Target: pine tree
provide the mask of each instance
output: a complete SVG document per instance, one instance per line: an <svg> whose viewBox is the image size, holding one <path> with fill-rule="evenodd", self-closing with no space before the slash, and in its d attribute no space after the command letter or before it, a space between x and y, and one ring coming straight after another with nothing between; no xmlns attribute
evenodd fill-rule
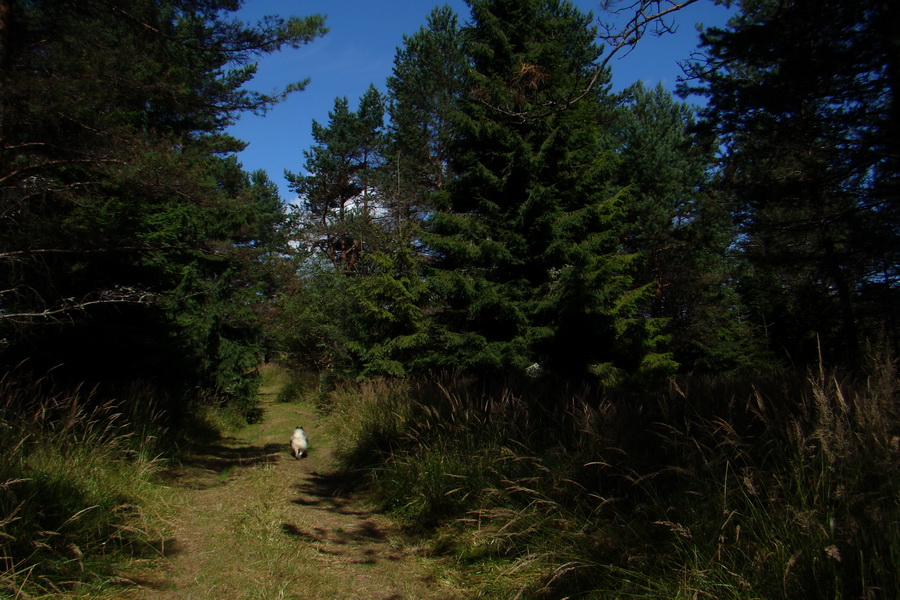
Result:
<svg viewBox="0 0 900 600"><path fill-rule="evenodd" d="M4 0L0 9L0 153L0 280L0 334L5 339L3 360L8 364L29 356L34 369L65 363L79 380L165 374L165 381L188 380L225 402L246 400L245 376L256 352L251 312L243 311L252 297L237 276L242 267L238 247L254 237L261 243L274 219L274 207L257 205L239 166L229 155L244 145L223 132L242 110L264 110L279 98L243 89L255 71L252 59L286 45L296 47L323 33L322 18L270 18L255 26L245 26L227 15L237 7L230 1L168 3L146 0L65 2Z"/></svg>
<svg viewBox="0 0 900 600"><path fill-rule="evenodd" d="M898 63L897 43L900 19L896 3L871 0L859 2L796 0L785 1L747 0L727 28L708 30L702 38L706 60L693 63L692 74L698 81L694 89L710 98L705 114L724 144L723 182L734 203L733 209L740 226L740 247L747 266L741 278L742 294L753 311L753 320L776 351L786 351L793 361L817 360L820 346L828 357L853 362L859 354L862 340L887 330L896 343L898 216L897 193L898 167L897 103Z"/></svg>
<svg viewBox="0 0 900 600"><path fill-rule="evenodd" d="M666 322L665 330L672 336L670 345L681 368L693 371L699 368L718 372L748 364L754 356L738 299L729 286L733 266L727 251L733 240L731 220L720 199L711 189L714 144L708 135L697 134L694 108L675 100L660 84L654 89L647 89L639 82L623 93L624 104L616 119L616 135L621 161L618 182L628 188L623 242L628 251L641 254L635 274L636 283L650 286L652 291L643 307L647 314Z"/></svg>
<svg viewBox="0 0 900 600"><path fill-rule="evenodd" d="M303 203L304 233L309 243L328 259L336 270L352 273L361 268L361 261L366 251L366 244L374 242L373 215L380 204L380 194L377 187L377 172L383 161L384 141L384 106L380 93L372 85L360 99L357 111L351 111L346 97L336 99L327 127L313 121L313 138L317 144L304 153L306 157L305 169L309 175L299 175L289 172L285 173L291 188L299 194Z"/></svg>
<svg viewBox="0 0 900 600"><path fill-rule="evenodd" d="M395 56L393 72L387 83L390 97L391 139L386 155L387 162L385 189L392 197L398 225L418 223L431 209L434 194L444 191L452 175L450 171L451 118L464 91L463 86L466 59L463 53L462 34L455 14L448 6L433 9L425 26L412 36L404 36L404 43Z"/></svg>
<svg viewBox="0 0 900 600"><path fill-rule="evenodd" d="M424 288L411 237L415 229L406 226L410 207L401 208L391 171L395 165L385 166L384 151L386 140L383 124L383 98L373 86L361 97L357 111L351 111L346 97L337 99L327 126L312 124L316 146L306 152L306 176L286 174L303 201L300 235L309 249L304 279L285 306L285 327L306 337L303 341L288 331L282 338L291 355L301 351L315 358L317 371L328 370L345 376L406 375L412 349L421 342L419 302ZM318 292L326 295L313 301Z"/></svg>
<svg viewBox="0 0 900 600"><path fill-rule="evenodd" d="M429 347L429 320L426 316L430 293L423 273L428 254L421 241L421 228L433 210L434 197L442 193L451 177L449 149L451 116L462 93L462 75L465 63L456 15L447 6L433 10L426 26L411 36L406 36L395 57L393 74L387 81L390 125L386 133L383 160L372 172L371 180L376 182L378 209L372 216L372 231L366 253L366 269L350 283L342 283L349 306L333 312L346 316L341 328L344 333L341 343L342 371L355 376L403 376L429 366L422 358Z"/></svg>
<svg viewBox="0 0 900 600"><path fill-rule="evenodd" d="M446 6L432 11L426 26L413 35L404 37L404 45L396 51L393 74L388 80L388 103L390 118L382 164L372 173L377 188L378 210L373 216L373 234L378 238L367 247L365 271L350 284L342 283L353 306L334 312L346 316L342 328L342 368L345 373L364 376L379 375L402 376L429 366L423 359L429 346L429 320L426 316L430 294L424 274L428 253L421 240L421 227L433 210L434 196L442 193L451 177L449 159L450 118L462 92L462 76L465 66L460 33L455 14Z"/></svg>

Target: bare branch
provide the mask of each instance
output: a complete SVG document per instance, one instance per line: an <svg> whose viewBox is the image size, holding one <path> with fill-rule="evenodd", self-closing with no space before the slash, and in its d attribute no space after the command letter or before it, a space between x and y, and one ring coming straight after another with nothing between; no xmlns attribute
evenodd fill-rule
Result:
<svg viewBox="0 0 900 600"><path fill-rule="evenodd" d="M80 299L72 298L64 298L58 306L41 311L10 313L0 310L0 320L32 322L39 319L54 320L61 316L85 310L90 306L103 304L107 305L116 304L134 304L149 305L158 298L156 294L145 290L124 286L118 286L108 290L101 290L93 295L86 296Z"/></svg>
<svg viewBox="0 0 900 600"><path fill-rule="evenodd" d="M601 23L601 27L607 32L599 37L612 47L596 70L588 86L573 102L580 100L595 86L601 74L615 55L624 48L628 48L626 54L632 51L644 36L651 24L654 28L652 34L658 37L667 34L673 33L677 30L673 22L666 22L664 18L694 3L699 0L685 0L681 3L674 0L636 0L629 6L617 9L612 8L618 0L604 0L603 5L611 14L619 14L624 11L632 10L634 15L623 28L617 31L608 23ZM668 4L668 8L661 8Z"/></svg>
<svg viewBox="0 0 900 600"><path fill-rule="evenodd" d="M623 28L618 29L610 22L601 22L600 27L604 32L599 36L611 49L595 71L587 87L570 104L579 101L596 85L600 76L615 55L624 48L628 48L626 54L635 48L638 42L644 37L649 27L653 26L653 35L658 36L676 32L675 22L666 22L665 18L699 0L685 0L681 2L674 0L634 0L629 4L620 8L614 8L621 0L603 0L600 6L610 14L618 15L628 11L633 15Z"/></svg>
<svg viewBox="0 0 900 600"><path fill-rule="evenodd" d="M151 250L156 250L161 248L139 247L118 247L111 249L107 248L97 249L65 249L43 248L20 250L15 250L4 252L0 252L0 260L13 259L28 256L43 254L67 254L71 255L96 254L103 254L125 252L141 252ZM162 249L172 249L169 247Z"/></svg>
<svg viewBox="0 0 900 600"><path fill-rule="evenodd" d="M624 0L603 0L601 7L610 15L620 15L627 12L632 15L628 22L623 26L617 26L612 22L607 21L598 23L602 32L599 37L612 48L602 64L607 65L612 57L623 48L627 48L631 51L650 29L651 34L658 37L667 34L675 33L677 28L674 21L667 21L666 17L699 0L685 0L680 2L676 0L631 0L632 3L616 8Z"/></svg>

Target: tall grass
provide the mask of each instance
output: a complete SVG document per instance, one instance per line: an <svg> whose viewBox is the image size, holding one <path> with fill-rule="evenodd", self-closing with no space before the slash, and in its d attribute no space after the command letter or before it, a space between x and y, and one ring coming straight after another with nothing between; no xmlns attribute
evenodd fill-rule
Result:
<svg viewBox="0 0 900 600"><path fill-rule="evenodd" d="M364 470L381 505L411 527L430 532L440 550L456 557L471 586L484 597L561 598L900 598L900 412L897 375L890 361L875 362L867 379L855 380L821 369L806 373L780 373L743 379L684 378L662 391L627 392L573 387L547 380L508 381L491 385L446 375L427 382L375 382L338 388L332 395L332 412L344 425L349 447L343 458L347 466Z"/></svg>
<svg viewBox="0 0 900 600"><path fill-rule="evenodd" d="M46 380L22 380L9 373L0 380L0 596L22 598L57 594L86 582L100 582L111 575L116 561L154 553L160 522L154 511L163 500L151 479L159 465L156 458L159 415L154 412L152 394L147 387L139 384L121 391L120 400L102 399L88 389L57 390Z"/></svg>

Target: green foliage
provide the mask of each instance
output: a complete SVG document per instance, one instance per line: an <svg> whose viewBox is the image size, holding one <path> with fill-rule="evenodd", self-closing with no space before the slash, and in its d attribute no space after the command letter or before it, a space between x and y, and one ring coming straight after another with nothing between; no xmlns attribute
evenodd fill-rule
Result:
<svg viewBox="0 0 900 600"><path fill-rule="evenodd" d="M351 277L327 267L319 267L308 263L303 267L305 275L279 302L281 316L276 335L276 345L286 353L288 362L300 368L318 373L325 377L332 375L349 378L385 375L403 376L416 368L419 350L430 342L426 334L428 323L421 310L427 290L426 283L420 276L416 259L407 246L399 245L393 253L386 248L367 255L368 275Z"/></svg>
<svg viewBox="0 0 900 600"><path fill-rule="evenodd" d="M386 186L391 212L406 221L418 222L432 207L431 196L444 189L451 178L450 150L453 134L452 117L464 92L464 73L467 65L462 43L462 32L456 14L447 6L434 9L428 18L427 25L411 36L404 36L404 46L397 49L392 76L386 81L389 90L390 138L386 154L388 181Z"/></svg>
<svg viewBox="0 0 900 600"><path fill-rule="evenodd" d="M336 272L330 264L319 264L307 256L298 254L294 282L277 297L276 304L278 315L272 333L275 347L284 353L286 363L292 368L317 374L321 379L321 386L324 391L330 387L330 380L336 378L354 377L358 367L349 348L357 332L354 322L355 312L353 287L356 281L342 272Z"/></svg>
<svg viewBox="0 0 900 600"><path fill-rule="evenodd" d="M303 176L285 172L291 188L299 194L303 201L304 242L316 253L320 253L330 261L335 269L351 273L364 268L362 263L375 235L373 219L377 200L375 171L382 161L384 108L382 98L373 85L360 99L358 110L351 111L346 97L336 99L334 109L329 114L329 122L327 127L313 121L313 135L316 145L303 153L306 157L305 170L310 174Z"/></svg>
<svg viewBox="0 0 900 600"><path fill-rule="evenodd" d="M661 85L649 90L639 82L622 93L625 103L617 114L615 132L621 163L619 181L626 186L624 238L626 248L639 255L634 276L639 284L648 286L649 292L642 303L642 311L664 321L663 329L670 337L666 344L683 370L718 372L746 367L761 359L753 343L753 332L746 323L745 311L731 286L734 268L729 252L733 237L731 217L722 205L722 198L711 187L714 146L706 134L698 133L693 108L676 101Z"/></svg>
<svg viewBox="0 0 900 600"><path fill-rule="evenodd" d="M371 275L357 281L353 289L356 311L359 319L355 350L361 364L363 376L403 376L418 369L420 352L430 341L427 334L428 322L422 310L429 292L427 284L421 276L421 267L408 244L403 244L401 240L392 252L390 247L369 257L374 270Z"/></svg>
<svg viewBox="0 0 900 600"><path fill-rule="evenodd" d="M373 86L360 100L357 111L351 111L346 97L337 99L327 127L314 123L315 147L307 152L306 176L287 174L293 188L300 194L304 204L298 214L303 249L298 258L303 276L285 307L285 349L294 361L319 371L330 370L345 376L404 375L415 368L416 350L425 343L423 308L426 291L420 256L416 250L417 222L407 219L413 209L399 200L400 194L392 183L385 183L391 168L384 165L383 99ZM314 306L306 303L320 292L328 298Z"/></svg>
<svg viewBox="0 0 900 600"><path fill-rule="evenodd" d="M724 153L719 186L728 194L739 229L739 246L744 265L739 284L744 303L750 308L753 325L776 353L786 352L792 361L814 362L820 353L849 364L857 360L865 340L888 334L896 348L897 216L896 204L897 158L897 6L875 1L854 3L793 0L787 3L755 0L740 3L741 10L724 29L710 29L702 35L704 61L694 61L690 70L697 85L687 88L708 96L709 103L703 114L722 141Z"/></svg>
<svg viewBox="0 0 900 600"><path fill-rule="evenodd" d="M407 526L434 535L438 548L456 558L471 588L486 597L798 598L893 597L898 589L897 377L889 358L855 374L762 370L783 349L803 365L819 349L853 367L859 341L881 327L895 343L889 298L895 293L895 212L890 195L896 170L892 42L872 19L897 15L883 3L826 3L749 1L727 30L705 32L705 45L714 60L693 68L710 100L705 123L665 92L636 86L618 100L608 96L590 21L565 2L472 0L472 20L459 30L449 9L438 10L398 54L390 87L395 100L383 164L373 180L392 225L379 228L352 278L329 269L301 279L298 323L312 333L308 356L327 357L324 370L363 381L326 390L327 403L349 446L341 457L348 469L366 476L377 501ZM433 93L438 81L448 81L446 98ZM715 150L722 150L722 169L712 169Z"/></svg>
<svg viewBox="0 0 900 600"><path fill-rule="evenodd" d="M0 335L5 339L1 359L8 366L27 358L37 371L61 365L54 376L76 382L163 376L173 389L194 390L247 414L252 398L252 372L260 354L254 309L271 289L262 275L277 251L283 214L272 184L257 174L250 180L230 154L244 145L222 132L244 110L263 111L280 97L251 92L245 85L256 71L251 59L283 47L307 43L323 32L322 18L269 18L254 26L243 25L228 15L237 8L235 2L158 2L135 0L115 5L89 0L78 5L53 2L13 2L5 4L0 59L0 135L4 146L0 180L3 232L0 236Z"/></svg>
<svg viewBox="0 0 900 600"><path fill-rule="evenodd" d="M600 140L599 117L611 105L604 100L605 79L590 89L599 56L589 18L564 2L472 2L473 22L466 28L464 48L473 66L467 74L470 92L458 105L451 165L457 177L449 184L445 202L431 219L425 240L435 260L429 275L440 303L434 319L439 351L432 359L435 366L496 371L522 368L537 361L555 371L581 374L602 372L611 377L640 370L643 365L672 363L659 355L651 360L656 343L649 324L637 316L640 294L632 290L630 257L619 244L623 202L612 181L617 161ZM573 90L590 90L572 101Z"/></svg>

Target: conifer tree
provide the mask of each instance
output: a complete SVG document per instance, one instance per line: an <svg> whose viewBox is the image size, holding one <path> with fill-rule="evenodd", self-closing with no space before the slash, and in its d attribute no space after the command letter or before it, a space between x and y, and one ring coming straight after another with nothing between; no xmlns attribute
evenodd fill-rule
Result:
<svg viewBox="0 0 900 600"><path fill-rule="evenodd" d="M316 143L311 149L304 152L306 176L285 172L291 188L299 194L303 204L302 216L306 225L303 235L308 238L307 242L330 261L335 270L351 273L357 271L360 267L366 244L374 242L373 215L380 202L380 194L377 188L377 172L383 160L384 140L384 106L380 93L372 85L361 98L357 111L351 111L346 97L336 99L326 127L313 121L313 138Z"/></svg>
<svg viewBox="0 0 900 600"><path fill-rule="evenodd" d="M299 193L302 201L300 237L307 249L302 270L307 274L284 304L286 329L281 339L296 361L313 360L318 371L329 370L346 376L373 375L403 375L408 372L409 350L417 344L420 313L417 302L424 288L411 244L411 229L406 227L410 209L399 207L397 189L389 174L395 165L385 166L384 104L381 94L373 86L361 97L357 110L351 112L347 98L337 98L327 126L313 123L313 134L317 144L306 153L306 175L286 174L293 189Z"/></svg>
<svg viewBox="0 0 900 600"><path fill-rule="evenodd" d="M353 303L352 335L344 340L346 364L354 364L353 374L403 376L427 367L429 320L426 316L430 293L423 271L429 254L421 241L421 228L433 210L435 196L443 193L451 177L449 149L451 117L462 92L462 76L465 66L460 31L455 14L446 6L433 10L425 26L411 36L404 36L404 45L397 50L393 72L387 83L390 120L382 164L375 174L380 208L374 218L379 243L370 245L367 251L365 273L350 284L347 296Z"/></svg>
<svg viewBox="0 0 900 600"><path fill-rule="evenodd" d="M731 220L719 196L710 190L715 141L697 132L693 107L678 102L660 85L650 90L638 83L623 92L624 104L616 119L616 137L621 164L618 181L628 188L623 241L628 251L640 254L635 275L636 282L652 287L643 308L647 314L665 321L665 329L672 337L670 345L682 370L708 369L718 372L748 364L754 355L739 301L728 282L734 268L727 251L733 240Z"/></svg>
<svg viewBox="0 0 900 600"><path fill-rule="evenodd" d="M412 36L404 36L404 43L395 56L393 72L387 83L390 97L391 139L386 155L387 164L385 188L393 199L398 223L416 223L431 210L432 195L443 191L452 177L450 156L451 118L463 93L463 77L466 67L462 44L462 33L455 14L448 6L433 9L425 26Z"/></svg>
<svg viewBox="0 0 900 600"><path fill-rule="evenodd" d="M307 153L306 177L288 173L288 179L304 201L302 234L340 271L353 273L352 280L335 279L330 271L314 267L315 259L302 268L310 274L293 298L306 297L317 289L328 290L327 309L301 301L287 301L285 318L294 331L307 331L306 337L321 340L315 343L299 340L286 331L282 338L287 345L308 357L319 356L318 364L345 375L404 375L423 366L419 363L428 340L428 320L423 313L429 293L423 273L426 255L419 230L432 209L433 195L442 192L450 178L449 159L450 116L462 90L462 74L465 63L457 17L447 6L433 10L425 27L405 39L395 58L393 74L388 80L387 106L391 120L386 132L379 121L363 127L360 116L369 99L380 98L373 87L360 102L360 111L352 112L344 98L337 101L327 128L315 123L313 129L317 145ZM360 267L349 270L341 266L351 254L334 243L353 239L364 228L367 236ZM376 204L361 218L362 173L369 196ZM364 165L359 151L369 138L380 144ZM350 252L358 252L350 242Z"/></svg>
<svg viewBox="0 0 900 600"><path fill-rule="evenodd" d="M228 0L170 2L149 0L63 2L3 0L0 12L0 333L6 365L27 358L34 369L63 363L79 381L164 374L167 382L182 380L225 402L247 400L246 376L256 359L252 310L244 310L255 297L241 278L241 247L266 242L268 229L278 217L271 200L260 206L237 162L227 156L244 146L223 132L243 110L263 111L280 98L243 88L255 72L254 58L287 46L297 47L324 32L322 18L270 18L249 27L228 16L238 5Z"/></svg>
<svg viewBox="0 0 900 600"><path fill-rule="evenodd" d="M428 240L434 259L433 281L443 304L434 317L438 351L432 357L435 364L494 371L523 368L534 361L548 369L583 375L590 371L606 380L653 365L670 365L665 356L653 356L654 324L636 312L643 291L633 287L628 264L634 259L619 244L624 206L613 181L617 160L601 143L600 118L608 108L605 85L597 85L584 95L594 77L600 50L595 46L591 18L564 1L473 0L471 24L465 29L465 50L471 64L467 77L467 92L457 113L451 166L457 177L450 184L446 201L431 220Z"/></svg>
<svg viewBox="0 0 900 600"><path fill-rule="evenodd" d="M898 139L898 36L900 20L897 3L871 0L850 3L837 0L749 0L739 3L741 11L725 28L708 30L701 39L705 59L690 65L696 84L689 90L705 94L710 102L704 114L724 144L723 185L733 201L733 211L740 228L740 247L746 266L741 278L742 294L753 312L752 320L775 351L787 353L792 361L814 361L822 348L827 357L853 362L859 354L862 340L887 332L896 344L898 337L896 315L898 280Z"/></svg>

